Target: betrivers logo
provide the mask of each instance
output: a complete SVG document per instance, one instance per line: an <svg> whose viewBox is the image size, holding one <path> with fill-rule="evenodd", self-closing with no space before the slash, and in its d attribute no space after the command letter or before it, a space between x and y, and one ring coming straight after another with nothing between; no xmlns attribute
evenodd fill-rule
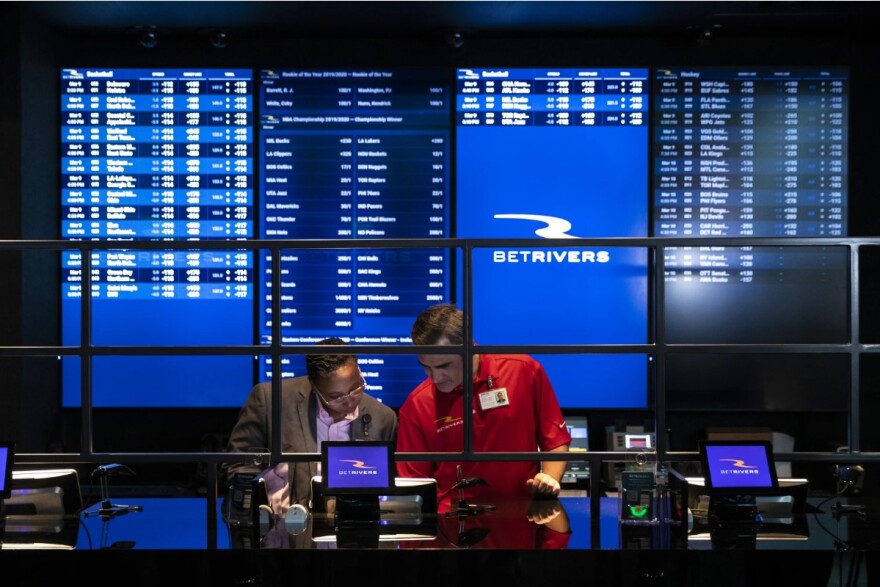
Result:
<svg viewBox="0 0 880 587"><path fill-rule="evenodd" d="M759 468L756 466L746 464L743 459L729 458L720 458L719 461L723 461L730 462L733 468L727 469L722 469L718 472L723 475L755 475L760 474Z"/></svg>
<svg viewBox="0 0 880 587"><path fill-rule="evenodd" d="M341 463L350 463L346 469L341 466L338 469L338 476L344 476L355 475L359 476L378 475L377 467L368 465L363 460L351 459L337 459Z"/></svg>
<svg viewBox="0 0 880 587"><path fill-rule="evenodd" d="M463 421L461 417L455 417L450 415L446 415L436 420L435 423L437 427L437 433L441 432L453 427L462 425Z"/></svg>
<svg viewBox="0 0 880 587"><path fill-rule="evenodd" d="M574 249L552 250L499 250L493 251L493 263L608 263L610 259L610 253L604 249L599 251ZM505 220L522 220L543 223L535 231L536 236L546 239L575 239L582 238L567 233L573 227L568 220L553 216L530 214L495 214L493 218Z"/></svg>

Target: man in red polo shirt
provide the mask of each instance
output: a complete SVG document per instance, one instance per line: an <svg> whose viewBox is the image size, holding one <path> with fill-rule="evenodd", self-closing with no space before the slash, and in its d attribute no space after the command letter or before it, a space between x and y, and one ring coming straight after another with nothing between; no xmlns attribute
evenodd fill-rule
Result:
<svg viewBox="0 0 880 587"><path fill-rule="evenodd" d="M553 388L541 364L528 355L481 355L473 354L473 448L475 452L546 452L567 451L571 440ZM463 358L456 354L431 354L417 357L428 377L411 392L399 410L397 452L461 452L464 448L463 409ZM439 512L449 511L460 497L458 491L452 489L457 480L477 476L488 484L466 488L465 501L488 504L511 498L557 497L560 490L560 480L566 468L566 461L426 462L398 461L398 474L407 477L433 477L438 481ZM444 304L430 307L420 314L412 328L413 345L463 345L463 313L453 306Z"/></svg>

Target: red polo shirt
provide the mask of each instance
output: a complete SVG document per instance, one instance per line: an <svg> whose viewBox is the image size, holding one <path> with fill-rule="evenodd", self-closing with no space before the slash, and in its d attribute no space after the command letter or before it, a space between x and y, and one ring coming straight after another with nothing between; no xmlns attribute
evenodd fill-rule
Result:
<svg viewBox="0 0 880 587"><path fill-rule="evenodd" d="M528 355L481 355L479 371L474 378L473 412L474 452L518 452L549 451L571 441L553 388L541 364ZM438 392L430 377L426 379L412 391L400 409L397 448L398 452L460 452L464 449L463 424L463 388L447 393ZM469 503L494 504L498 498L527 498L531 494L526 482L539 472L539 463L535 461L519 462L398 462L398 475L410 477L432 477L438 480L438 495L443 496L457 480L457 465L461 465L463 477L479 476L490 486L465 489L465 497ZM458 490L445 497L439 508L440 513L447 510L451 499L458 499ZM503 390L507 399L496 403L493 399ZM486 402L481 405L480 394L489 391Z"/></svg>

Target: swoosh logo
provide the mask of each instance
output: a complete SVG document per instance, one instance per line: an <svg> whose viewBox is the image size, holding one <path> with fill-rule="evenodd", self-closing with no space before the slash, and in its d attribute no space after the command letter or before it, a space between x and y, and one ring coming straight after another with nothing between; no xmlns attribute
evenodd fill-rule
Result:
<svg viewBox="0 0 880 587"><path fill-rule="evenodd" d="M437 426L438 425L450 424L456 422L462 418L456 418L452 416L445 416L434 421Z"/></svg>
<svg viewBox="0 0 880 587"><path fill-rule="evenodd" d="M341 462L347 462L352 463L352 468L365 469L374 469L377 467L366 465L364 461L360 460L350 459L340 459Z"/></svg>
<svg viewBox="0 0 880 587"><path fill-rule="evenodd" d="M523 220L540 222L545 225L535 230L535 234L540 237L548 239L575 238L581 238L566 233L572 228L571 223L565 219L557 217L541 215L527 214L495 214L493 218L500 219L508 219Z"/></svg>
<svg viewBox="0 0 880 587"><path fill-rule="evenodd" d="M731 462L734 467L740 468L753 469L758 467L746 465L744 461L740 459L726 458L719 459L719 460Z"/></svg>

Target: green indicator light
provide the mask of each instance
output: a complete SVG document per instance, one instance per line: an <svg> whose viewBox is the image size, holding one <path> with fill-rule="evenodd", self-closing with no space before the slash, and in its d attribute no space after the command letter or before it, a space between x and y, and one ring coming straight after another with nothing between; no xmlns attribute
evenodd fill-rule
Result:
<svg viewBox="0 0 880 587"><path fill-rule="evenodd" d="M637 518L641 518L647 515L649 507L641 505L636 505L634 506L628 506L631 515Z"/></svg>

